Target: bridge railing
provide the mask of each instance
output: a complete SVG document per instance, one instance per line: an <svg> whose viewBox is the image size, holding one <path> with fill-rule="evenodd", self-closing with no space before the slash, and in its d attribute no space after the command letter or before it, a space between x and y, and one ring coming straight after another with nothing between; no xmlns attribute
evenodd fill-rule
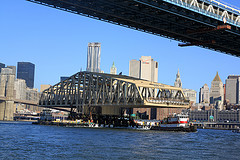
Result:
<svg viewBox="0 0 240 160"><path fill-rule="evenodd" d="M240 8L232 5L225 2L223 2L220 0L202 0L205 1L209 1L216 4L216 5L221 6L231 11L232 11L236 12L240 14Z"/></svg>
<svg viewBox="0 0 240 160"><path fill-rule="evenodd" d="M240 27L240 10L235 9L231 7L218 2L214 0L162 0L170 3L171 3L184 8L189 9L195 12L197 12L216 19L220 21L225 21L223 22L228 23Z"/></svg>
<svg viewBox="0 0 240 160"><path fill-rule="evenodd" d="M172 98L149 98L145 100L148 100L146 101L150 103L161 104L167 104L178 105L182 105L184 106L189 105L189 101L185 100L180 100Z"/></svg>

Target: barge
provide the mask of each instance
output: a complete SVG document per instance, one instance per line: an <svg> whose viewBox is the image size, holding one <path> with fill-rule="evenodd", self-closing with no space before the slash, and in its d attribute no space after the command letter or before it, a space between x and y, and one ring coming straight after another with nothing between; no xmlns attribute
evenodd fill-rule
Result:
<svg viewBox="0 0 240 160"><path fill-rule="evenodd" d="M47 125L52 125L70 127L74 127L95 128L112 128L121 129L119 128L127 129L146 130L167 131L171 131L192 132L196 132L197 130L197 126L196 126L191 123L189 123L189 119L187 115L177 114L175 114L161 121L157 120L152 120L134 119L119 117L110 118L108 117L96 119L95 120L91 119L91 120L86 118L84 119L66 120L60 117L61 118L54 118L50 110L44 110L40 115L40 119L38 120L39 121L32 124Z"/></svg>

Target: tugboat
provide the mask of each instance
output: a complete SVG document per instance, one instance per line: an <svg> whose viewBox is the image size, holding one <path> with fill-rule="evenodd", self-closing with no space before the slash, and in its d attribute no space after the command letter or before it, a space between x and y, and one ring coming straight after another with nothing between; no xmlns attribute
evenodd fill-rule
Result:
<svg viewBox="0 0 240 160"><path fill-rule="evenodd" d="M191 123L189 123L189 120L188 115L178 114L174 114L174 115L167 118L166 118L157 125L156 126L152 126L150 130L168 131L173 131L190 132L196 132L197 130L197 126L195 126Z"/></svg>

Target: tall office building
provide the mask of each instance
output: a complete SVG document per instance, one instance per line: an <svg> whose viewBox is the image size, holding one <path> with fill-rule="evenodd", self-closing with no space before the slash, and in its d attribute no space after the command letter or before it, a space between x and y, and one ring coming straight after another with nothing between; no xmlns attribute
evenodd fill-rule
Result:
<svg viewBox="0 0 240 160"><path fill-rule="evenodd" d="M190 101L190 104L195 105L196 101L196 97L197 93L195 90L189 89L183 89L183 92L186 98L186 99Z"/></svg>
<svg viewBox="0 0 240 160"><path fill-rule="evenodd" d="M113 61L112 67L110 69L110 74L115 74L116 76L117 72L117 67L116 69L115 65Z"/></svg>
<svg viewBox="0 0 240 160"><path fill-rule="evenodd" d="M87 60L87 68L86 70L90 72L99 72L99 73L101 72L100 65L101 48L101 43L95 42L93 43L88 43L88 47Z"/></svg>
<svg viewBox="0 0 240 160"><path fill-rule="evenodd" d="M154 61L151 57L152 56L143 56L140 58L141 66L141 71L140 69L141 77L139 78L147 80L154 82L157 82L158 80L158 62Z"/></svg>
<svg viewBox="0 0 240 160"><path fill-rule="evenodd" d="M5 68L5 64L1 63L0 64L0 74L1 72L1 68Z"/></svg>
<svg viewBox="0 0 240 160"><path fill-rule="evenodd" d="M141 62L137 60L131 60L129 63L129 76L137 78L140 78L141 76L140 70L141 68Z"/></svg>
<svg viewBox="0 0 240 160"><path fill-rule="evenodd" d="M34 87L34 79L35 65L29 62L18 62L17 71L17 78L20 79L24 79L26 82L27 87L32 88Z"/></svg>
<svg viewBox="0 0 240 160"><path fill-rule="evenodd" d="M238 75L230 75L226 80L226 96L225 98L228 103L233 104L239 104L240 102L240 76Z"/></svg>
<svg viewBox="0 0 240 160"><path fill-rule="evenodd" d="M21 79L16 79L14 83L14 86L15 98L21 100L25 100L26 98L26 89L27 89L25 80Z"/></svg>
<svg viewBox="0 0 240 160"><path fill-rule="evenodd" d="M129 76L146 80L154 82L157 82L158 80L158 62L154 61L151 57L152 56L142 56L139 61L135 60L131 60L129 63ZM139 113L140 115L144 115L144 118L153 119L157 119L157 113L159 109L153 108L134 108L133 111L133 113ZM143 118L142 116L141 118Z"/></svg>
<svg viewBox="0 0 240 160"><path fill-rule="evenodd" d="M199 98L199 103L209 104L210 100L209 95L209 88L207 84L203 84L205 85L201 88L200 87Z"/></svg>
<svg viewBox="0 0 240 160"><path fill-rule="evenodd" d="M154 82L157 82L158 80L158 62L154 61L151 57L152 56L142 56L139 61L135 60L131 60L129 64L129 76L146 80Z"/></svg>
<svg viewBox="0 0 240 160"><path fill-rule="evenodd" d="M224 98L223 100L224 94L223 84L219 76L218 71L215 77L211 83L210 96L210 104L213 104L218 107L216 108L222 110L223 108L223 104Z"/></svg>
<svg viewBox="0 0 240 160"><path fill-rule="evenodd" d="M8 68L12 69L12 73L14 74L14 79L16 79L16 66L9 66L5 67Z"/></svg>

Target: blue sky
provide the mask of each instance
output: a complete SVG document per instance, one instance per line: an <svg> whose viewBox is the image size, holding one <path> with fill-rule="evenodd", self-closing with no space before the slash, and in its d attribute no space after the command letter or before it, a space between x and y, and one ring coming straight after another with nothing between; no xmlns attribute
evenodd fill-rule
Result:
<svg viewBox="0 0 240 160"><path fill-rule="evenodd" d="M108 74L111 66L114 60L118 73L123 71L123 74L128 75L129 63L130 59L138 59L142 56L151 56L154 60L159 62L159 82L166 84L173 85L175 80L178 67L180 71L183 88L195 89L198 93L200 88L206 83L210 86L213 79L218 70L220 77L224 83L228 75L233 74L240 75L240 58L235 57L197 47L178 47L178 42L164 38L126 28L62 11L36 4L23 0L1 0L0 11L0 62L9 65L16 65L20 61L25 61L34 63L36 68L35 73L35 88L40 88L40 84L55 84L59 82L60 76L69 76L81 70L81 68L86 69L87 53L87 48L88 42L101 42L101 69ZM226 0L224 1L240 8L240 4L239 0Z"/></svg>

